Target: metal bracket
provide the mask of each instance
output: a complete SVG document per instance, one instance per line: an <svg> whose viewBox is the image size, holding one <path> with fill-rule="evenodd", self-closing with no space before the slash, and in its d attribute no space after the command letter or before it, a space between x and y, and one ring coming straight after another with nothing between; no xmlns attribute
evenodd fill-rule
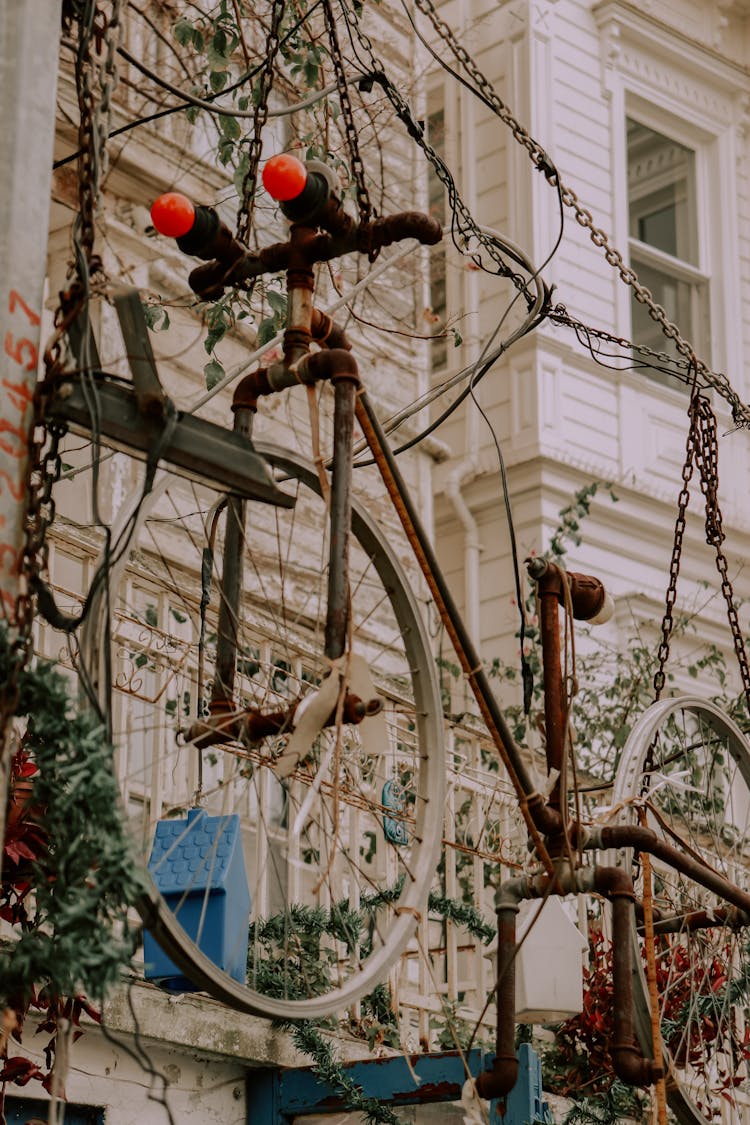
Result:
<svg viewBox="0 0 750 1125"><path fill-rule="evenodd" d="M176 410L161 386L138 290L122 289L114 297L133 380L132 384L98 370L88 370L62 377L53 387L48 402L47 417L65 424L72 432L89 437L94 433L103 444L145 460L155 456L169 464L178 474L245 498L289 508L294 506L295 499L278 489L268 466L247 436L200 418ZM76 323L71 335L71 347L80 353L83 332L89 330L84 323Z"/></svg>

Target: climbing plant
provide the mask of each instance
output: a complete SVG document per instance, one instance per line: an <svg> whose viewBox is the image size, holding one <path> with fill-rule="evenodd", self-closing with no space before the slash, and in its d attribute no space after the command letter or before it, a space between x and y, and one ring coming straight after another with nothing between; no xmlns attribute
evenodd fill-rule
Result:
<svg viewBox="0 0 750 1125"><path fill-rule="evenodd" d="M2 882L0 886L0 916L12 926L13 936L0 963L0 1003L14 1039L21 1041L24 1018L31 1009L44 1013L40 1027L52 1036L46 1048L47 1071L19 1055L9 1059L7 1034L4 1039L0 1082L39 1080L48 1086L60 1018L77 1025L83 1011L97 1019L94 1005L100 1005L130 962L138 936L126 910L145 886L120 813L118 789L112 767L112 751L98 718L89 710L75 708L68 691L68 681L53 664L41 661L21 672L15 748L9 800L14 812L4 846ZM0 631L0 682L7 677L11 656L6 631ZM17 797L22 779L32 786L32 794L19 811Z"/></svg>

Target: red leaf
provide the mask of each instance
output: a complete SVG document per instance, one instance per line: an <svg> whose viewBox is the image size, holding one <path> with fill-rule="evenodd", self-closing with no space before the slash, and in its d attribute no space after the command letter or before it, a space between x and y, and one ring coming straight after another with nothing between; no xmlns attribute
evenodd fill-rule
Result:
<svg viewBox="0 0 750 1125"><path fill-rule="evenodd" d="M42 1072L38 1066L30 1060L21 1056L6 1059L0 1075L0 1082L12 1082L21 1086L26 1085L31 1079L39 1079L43 1077Z"/></svg>

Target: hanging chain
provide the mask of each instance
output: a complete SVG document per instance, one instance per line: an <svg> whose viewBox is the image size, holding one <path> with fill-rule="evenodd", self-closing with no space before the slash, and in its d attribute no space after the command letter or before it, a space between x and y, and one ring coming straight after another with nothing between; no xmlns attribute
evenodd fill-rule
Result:
<svg viewBox="0 0 750 1125"><path fill-rule="evenodd" d="M659 700L665 684L665 668L669 655L681 554L686 523L686 513L689 500L689 486L695 464L699 468L701 490L705 500L705 532L707 544L715 548L717 569L721 579L721 590L727 606L727 614L747 705L750 713L750 666L735 602L733 587L728 574L728 563L722 547L725 538L722 515L718 499L718 435L715 415L708 399L696 391L692 396L689 409L690 423L686 446L686 456L682 471L683 486L678 499L678 515L676 520L665 611L661 627L662 638L658 650L658 668L653 681L655 699Z"/></svg>
<svg viewBox="0 0 750 1125"><path fill-rule="evenodd" d="M119 39L121 0L109 0L107 16L105 6L89 0L80 18L79 41L75 70L80 117L78 143L80 153L78 162L79 184L79 211L74 231L74 239L79 255L73 269L85 285L89 274L101 270L101 263L93 257L95 227L101 187L108 168L107 142L112 98L118 80L117 49Z"/></svg>
<svg viewBox="0 0 750 1125"><path fill-rule="evenodd" d="M87 293L90 273L98 272L102 266L93 254L97 209L101 185L107 169L106 146L111 99L117 82L116 53L119 31L120 0L111 0L107 6L88 0L69 14L79 22L79 44L76 62L77 93L80 110L79 141L79 210L74 229L75 260L72 266L73 280L55 315L55 332L45 354L45 380L35 390L33 418L28 440L23 538L18 560L19 585L14 612L15 639L11 681L3 699L3 719L14 713L18 698L18 674L31 655L35 589L48 564L47 531L55 516L53 489L63 470L59 447L65 428L48 422L46 416L47 396L53 380L63 371L65 334L72 319L78 314Z"/></svg>
<svg viewBox="0 0 750 1125"><path fill-rule="evenodd" d="M640 282L636 271L627 265L620 251L613 246L606 232L596 226L592 214L580 202L576 193L563 184L556 169L542 147L529 133L499 96L471 56L457 39L448 24L438 15L431 0L415 0L416 7L429 19L435 31L451 51L477 88L481 96L508 128L517 142L525 148L534 166L544 175L548 182L558 188L564 205L572 210L579 225L588 231L593 244L603 250L607 263L617 271L622 281L632 289L635 299L646 307L650 316L660 327L666 338L672 340L678 352L686 359L691 360L694 355L694 348L681 334L677 325L670 321L664 308L656 302L650 290ZM750 408L743 404L724 374L713 372L703 361L697 361L699 376L709 385L713 386L729 404L735 425L750 427Z"/></svg>
<svg viewBox="0 0 750 1125"><path fill-rule="evenodd" d="M236 224L236 236L239 241L248 246L255 204L255 195L259 165L262 152L262 133L267 121L269 109L269 101L274 79L274 68L278 54L281 25L286 5L284 0L273 0L270 25L265 48L265 57L253 95L255 106L253 120L253 134L248 145L246 170L243 178Z"/></svg>
<svg viewBox="0 0 750 1125"><path fill-rule="evenodd" d="M733 587L728 574L728 563L722 547L725 536L722 525L722 515L718 499L718 439L715 415L708 400L703 396L699 396L697 415L701 441L696 445L696 458L700 471L700 482L706 505L706 539L708 544L714 547L716 554L716 564L721 580L721 587L727 609L727 614L747 705L750 714L750 669L743 635L735 603Z"/></svg>
<svg viewBox="0 0 750 1125"><path fill-rule="evenodd" d="M689 486L693 473L695 460L697 427L697 415L695 409L695 402L699 395L695 392L691 399L689 410L690 423L686 443L686 455L682 470L682 486L678 499L678 513L676 518L670 564L665 610L661 625L661 638L657 655L658 667L653 679L654 700L658 701L665 685L666 677L665 669L669 657L671 637L674 623L673 611L676 600L682 550L686 525L686 515L690 497Z"/></svg>
<svg viewBox="0 0 750 1125"><path fill-rule="evenodd" d="M337 32L335 20L329 0L324 0L323 5L324 16L329 42L330 52L344 124L347 148L349 153L351 177L355 187L360 223L367 223L373 215L373 211L365 179L365 169L360 153L353 113Z"/></svg>
<svg viewBox="0 0 750 1125"><path fill-rule="evenodd" d="M514 271L498 247L497 242L478 225L460 196L446 164L427 139L423 123L415 120L408 102L388 78L381 60L375 55L373 43L360 26L356 10L345 12L346 21L356 28L358 42L369 54L371 71L364 81L370 84L378 82L410 136L420 148L448 193L449 203L454 219L453 237L459 236L468 243L470 238L475 239L496 265L495 275L507 278L519 292L523 293L531 306L534 302L529 293L527 280L519 273ZM475 264L480 265L478 253L471 251L471 257Z"/></svg>

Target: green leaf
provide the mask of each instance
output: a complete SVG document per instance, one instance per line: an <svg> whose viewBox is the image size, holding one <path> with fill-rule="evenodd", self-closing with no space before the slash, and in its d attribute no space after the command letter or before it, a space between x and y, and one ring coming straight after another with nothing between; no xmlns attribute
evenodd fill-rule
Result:
<svg viewBox="0 0 750 1125"><path fill-rule="evenodd" d="M228 79L228 74L226 70L212 70L209 75L209 83L213 92L218 92L222 90L226 84Z"/></svg>
<svg viewBox="0 0 750 1125"><path fill-rule="evenodd" d="M201 110L200 107L193 105L189 105L185 111L185 115L186 119L191 125L195 123Z"/></svg>
<svg viewBox="0 0 750 1125"><path fill-rule="evenodd" d="M204 366L204 373L207 390L210 390L219 383L226 373L222 364L215 359L213 359Z"/></svg>
<svg viewBox="0 0 750 1125"><path fill-rule="evenodd" d="M193 27L189 20L182 16L176 23L173 28L173 33L175 38L180 45L184 47L188 46L193 40Z"/></svg>
<svg viewBox="0 0 750 1125"><path fill-rule="evenodd" d="M261 321L258 330L258 345L263 346L277 334L276 321L275 317L269 317Z"/></svg>
<svg viewBox="0 0 750 1125"><path fill-rule="evenodd" d="M266 296L271 308L277 316L285 317L287 309L287 299L286 295L272 289L266 289Z"/></svg>
<svg viewBox="0 0 750 1125"><path fill-rule="evenodd" d="M158 624L158 615L156 607L152 604L150 604L146 607L144 616L145 616L146 623L155 628Z"/></svg>
<svg viewBox="0 0 750 1125"><path fill-rule="evenodd" d="M227 139L235 140L239 139L241 132L240 125L236 118L225 115L219 118L219 125L222 132Z"/></svg>

